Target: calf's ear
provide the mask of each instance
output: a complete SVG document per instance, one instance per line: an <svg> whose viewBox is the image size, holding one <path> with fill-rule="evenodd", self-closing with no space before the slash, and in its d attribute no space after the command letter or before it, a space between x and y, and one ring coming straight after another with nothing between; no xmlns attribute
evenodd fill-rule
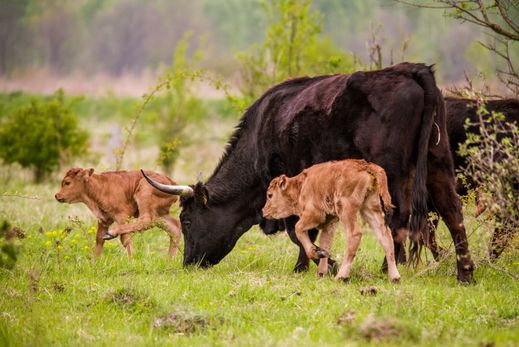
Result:
<svg viewBox="0 0 519 347"><path fill-rule="evenodd" d="M84 169L80 174L81 179L86 182L87 181L88 181L90 177L91 177L94 172L94 168L89 168L91 169Z"/></svg>
<svg viewBox="0 0 519 347"><path fill-rule="evenodd" d="M278 186L281 190L285 190L287 186L287 176L283 175L279 178Z"/></svg>

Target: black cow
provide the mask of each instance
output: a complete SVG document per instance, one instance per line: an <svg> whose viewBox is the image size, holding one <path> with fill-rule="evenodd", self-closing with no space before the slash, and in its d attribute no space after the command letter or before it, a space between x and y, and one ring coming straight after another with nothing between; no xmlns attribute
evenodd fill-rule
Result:
<svg viewBox="0 0 519 347"><path fill-rule="evenodd" d="M164 186L149 180L157 189L174 194L184 193L180 218L185 244L183 264L215 265L230 252L242 234L261 221L261 209L265 202L265 193L271 179L282 174L293 176L315 163L351 158L364 159L382 166L387 172L391 195L396 206L391 222L392 229L405 239L409 225L414 239L426 225L428 192L449 228L456 245L458 278L462 282L472 282L473 267L468 248L460 201L455 192L454 171L446 133L444 100L436 85L432 68L421 64L402 63L379 71L357 72L351 75L333 75L299 78L287 81L273 87L248 108L231 138L222 159L206 183L198 182L188 194L174 186ZM284 221L291 240L301 247L296 269L308 268L308 259L294 233L295 218Z"/></svg>
<svg viewBox="0 0 519 347"><path fill-rule="evenodd" d="M462 172L468 164L465 158L458 153L459 146L467 140L467 132L479 134L479 126L471 125L467 130L464 125L468 119L472 123L476 123L479 121L477 101L471 99L451 97L446 97L445 99L447 118L447 128L450 146L456 171ZM486 102L485 107L489 112L496 112L503 113L506 122L513 123L519 125L519 99L502 99L500 100L490 100ZM510 237L511 231L497 228L494 233L491 243L490 258L498 258L505 246L507 241ZM436 219L431 222L429 230L429 237L430 243L427 244L437 261L441 252L437 245L435 236L438 220ZM477 188L470 180L465 182L458 181L456 188L459 195L466 195L469 189ZM431 210L434 210L434 206L431 206Z"/></svg>

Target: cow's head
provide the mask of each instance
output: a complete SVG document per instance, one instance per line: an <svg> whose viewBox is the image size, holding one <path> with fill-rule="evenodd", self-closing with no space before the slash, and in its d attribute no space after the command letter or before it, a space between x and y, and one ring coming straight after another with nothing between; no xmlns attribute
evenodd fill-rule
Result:
<svg viewBox="0 0 519 347"><path fill-rule="evenodd" d="M152 186L167 193L181 196L181 209L180 217L184 239L184 257L183 262L184 266L191 265L198 265L205 267L216 264L226 256L232 249L241 235L253 224L249 215L244 218L243 214L250 201L245 199L237 199L224 204L214 203L206 186L200 180L197 184L189 186L163 185L153 180L143 172L144 176Z"/></svg>
<svg viewBox="0 0 519 347"><path fill-rule="evenodd" d="M67 172L62 180L61 185L60 191L55 194L56 200L61 203L74 203L81 202L85 192L87 182L95 170L92 168L88 169L76 168L72 168Z"/></svg>
<svg viewBox="0 0 519 347"><path fill-rule="evenodd" d="M297 184L297 179L291 179L284 175L282 175L272 180L267 190L266 199L267 197L266 203L262 211L265 218L270 219L278 219L287 218L296 213L295 208L295 204L298 194L299 187Z"/></svg>

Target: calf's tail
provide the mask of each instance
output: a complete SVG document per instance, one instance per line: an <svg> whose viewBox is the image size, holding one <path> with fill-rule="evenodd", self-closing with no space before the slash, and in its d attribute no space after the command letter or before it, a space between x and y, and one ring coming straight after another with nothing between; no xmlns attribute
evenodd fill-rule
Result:
<svg viewBox="0 0 519 347"><path fill-rule="evenodd" d="M392 203L391 198L388 187L388 182L386 174L383 168L377 165L371 164L370 165L369 169L376 180L376 190L380 198L382 206L385 216L385 222L388 226L393 212L393 208L395 207Z"/></svg>

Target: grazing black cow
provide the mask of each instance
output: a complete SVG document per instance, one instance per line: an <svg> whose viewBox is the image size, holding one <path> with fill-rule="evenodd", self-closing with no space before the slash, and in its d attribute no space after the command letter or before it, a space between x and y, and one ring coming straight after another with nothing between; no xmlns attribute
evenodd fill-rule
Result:
<svg viewBox="0 0 519 347"><path fill-rule="evenodd" d="M451 97L446 97L445 99L447 118L447 128L450 146L453 158L454 166L457 171L463 171L468 164L465 157L461 156L458 152L459 146L467 140L467 132L479 134L479 127L473 125L465 130L465 123L468 119L471 123L476 123L479 121L477 101L471 99ZM489 112L498 112L504 114L506 122L513 123L519 125L519 99L502 99L500 100L490 100L486 102L485 107ZM497 258L503 251L507 241L512 233L511 231L498 228L494 232L493 238L491 242L490 257ZM435 235L438 219L431 221L429 232L429 237L430 243L426 244L430 248L434 258L438 260L441 251L437 245ZM470 180L465 183L461 182L457 182L456 188L459 195L466 195L468 192L468 188L477 188ZM434 211L434 205L430 208Z"/></svg>
<svg viewBox="0 0 519 347"><path fill-rule="evenodd" d="M459 199L455 192L454 171L447 138L443 97L436 86L432 69L422 64L403 63L379 71L357 72L351 75L334 75L298 78L284 82L271 88L246 111L231 138L224 156L206 183L198 182L190 191L149 181L160 190L174 194L183 194L180 218L184 235L184 265L195 264L206 266L216 264L231 251L242 234L261 221L261 208L265 202L265 194L269 181L282 174L293 176L312 165L321 162L351 158L373 162L384 168L387 173L391 195L396 206L390 225L400 237L406 237L409 226L414 237L426 226L428 192L450 230L456 245L458 278L461 282L471 282L473 277L473 264L470 257ZM294 233L295 217L284 221L291 240L300 245L300 254L295 270L308 268L308 259Z"/></svg>

